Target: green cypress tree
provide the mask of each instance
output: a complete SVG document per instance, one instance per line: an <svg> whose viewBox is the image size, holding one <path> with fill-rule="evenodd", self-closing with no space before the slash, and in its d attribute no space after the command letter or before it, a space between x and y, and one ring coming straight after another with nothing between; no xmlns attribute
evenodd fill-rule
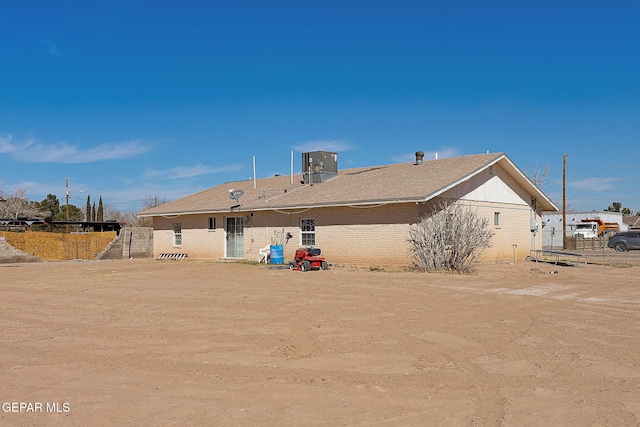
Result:
<svg viewBox="0 0 640 427"><path fill-rule="evenodd" d="M96 220L96 206L95 202L93 202L92 211L91 217L93 222L97 221Z"/></svg>
<svg viewBox="0 0 640 427"><path fill-rule="evenodd" d="M85 215L87 223L91 221L91 210L90 195L88 195L87 198Z"/></svg>
<svg viewBox="0 0 640 427"><path fill-rule="evenodd" d="M102 199L100 194L98 209L97 214L97 221L100 222L104 222L104 211Z"/></svg>

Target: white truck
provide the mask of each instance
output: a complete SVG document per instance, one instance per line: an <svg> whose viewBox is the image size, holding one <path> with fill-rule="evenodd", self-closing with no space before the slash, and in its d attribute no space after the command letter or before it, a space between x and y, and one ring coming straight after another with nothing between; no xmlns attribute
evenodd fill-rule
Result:
<svg viewBox="0 0 640 427"><path fill-rule="evenodd" d="M591 238L597 238L599 235L599 224L596 222L581 222L576 224L576 228L573 234L574 236L581 235L584 239Z"/></svg>
<svg viewBox="0 0 640 427"><path fill-rule="evenodd" d="M584 219L580 222L576 224L576 228L572 235L580 235L584 238L596 238L606 233L616 233L620 231L619 223L613 222L605 222L598 218L594 219Z"/></svg>

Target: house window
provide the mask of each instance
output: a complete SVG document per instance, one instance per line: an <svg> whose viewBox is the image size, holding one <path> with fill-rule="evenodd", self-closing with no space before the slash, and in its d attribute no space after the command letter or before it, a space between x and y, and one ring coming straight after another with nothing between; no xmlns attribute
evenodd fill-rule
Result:
<svg viewBox="0 0 640 427"><path fill-rule="evenodd" d="M174 241L174 246L181 246L182 244L182 234L181 223L173 223Z"/></svg>
<svg viewBox="0 0 640 427"><path fill-rule="evenodd" d="M315 246L315 219L302 219L300 227L301 229L301 242L302 246Z"/></svg>
<svg viewBox="0 0 640 427"><path fill-rule="evenodd" d="M216 218L214 217L209 217L208 220L208 229L211 230L215 230L216 228Z"/></svg>
<svg viewBox="0 0 640 427"><path fill-rule="evenodd" d="M500 212L494 212L494 226L499 227L500 225Z"/></svg>

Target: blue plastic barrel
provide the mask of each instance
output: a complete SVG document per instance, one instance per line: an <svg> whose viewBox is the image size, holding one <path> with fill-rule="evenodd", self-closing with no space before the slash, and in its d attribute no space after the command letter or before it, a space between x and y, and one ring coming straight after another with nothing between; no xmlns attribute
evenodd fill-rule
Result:
<svg viewBox="0 0 640 427"><path fill-rule="evenodd" d="M273 264L284 264L283 246L279 245L271 245L270 248L270 263Z"/></svg>

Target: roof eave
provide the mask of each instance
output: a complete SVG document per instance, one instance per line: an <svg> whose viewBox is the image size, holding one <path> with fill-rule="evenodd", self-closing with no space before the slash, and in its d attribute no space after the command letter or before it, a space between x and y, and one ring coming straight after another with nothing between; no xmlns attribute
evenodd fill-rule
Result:
<svg viewBox="0 0 640 427"><path fill-rule="evenodd" d="M374 206L399 203L420 203L429 199L421 196L415 197L371 200L348 201L308 204L297 204L261 206L248 206L237 209L231 209L229 208L223 209L194 210L175 212L147 213L141 213L136 216L140 218L153 217L172 217L184 215L229 213L269 211L278 210L307 209L334 207L370 206Z"/></svg>

